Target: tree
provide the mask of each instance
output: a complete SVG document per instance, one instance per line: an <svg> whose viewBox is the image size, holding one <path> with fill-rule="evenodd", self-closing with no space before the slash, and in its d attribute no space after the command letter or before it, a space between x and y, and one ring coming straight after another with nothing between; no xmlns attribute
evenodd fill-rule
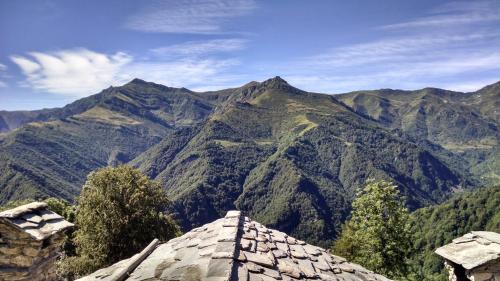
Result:
<svg viewBox="0 0 500 281"><path fill-rule="evenodd" d="M120 166L115 168L109 167L100 169L90 174L77 201L76 229L74 242L76 246L77 257L70 258L61 266L63 272L79 275L88 273L100 268L111 264L137 253L155 238L165 241L179 235L179 229L173 219L163 213L169 204L167 197L163 188L143 175L139 171L128 166Z"/></svg>
<svg viewBox="0 0 500 281"><path fill-rule="evenodd" d="M351 219L344 224L340 237L334 242L333 252L350 260L391 278L404 277L407 273L407 260L411 243L411 235L409 229L409 214L399 193L397 187L388 181L369 182L353 202Z"/></svg>

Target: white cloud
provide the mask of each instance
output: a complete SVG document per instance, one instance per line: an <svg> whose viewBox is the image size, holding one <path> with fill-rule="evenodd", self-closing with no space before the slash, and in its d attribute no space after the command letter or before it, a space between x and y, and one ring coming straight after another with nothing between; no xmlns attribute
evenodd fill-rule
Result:
<svg viewBox="0 0 500 281"><path fill-rule="evenodd" d="M382 28L389 29L414 28L436 27L440 28L459 25L468 25L496 21L500 21L500 6L496 0L491 0L487 1L450 2L438 7L428 16L418 18L410 21L383 26Z"/></svg>
<svg viewBox="0 0 500 281"><path fill-rule="evenodd" d="M195 60L189 59L183 59L179 60L158 62L135 62L127 67L123 72L123 76L125 80L129 80L136 76L142 79L174 87L186 87L195 90L206 90L212 88L215 84L230 85L234 82L233 76L226 72L229 68L239 64L239 61L235 60L199 59Z"/></svg>
<svg viewBox="0 0 500 281"><path fill-rule="evenodd" d="M172 45L163 47L155 48L151 50L155 54L163 56L194 56L205 55L215 53L236 51L244 48L248 40L240 39L233 38L231 39L220 39L201 41L191 41L179 44Z"/></svg>
<svg viewBox="0 0 500 281"><path fill-rule="evenodd" d="M480 33L475 34L459 35L444 35L440 36L426 35L422 35L410 37L391 37L377 41L357 44L335 48L318 55L306 58L303 62L309 62L318 67L323 66L330 68L361 65L365 65L371 63L378 63L386 61L407 61L410 55L413 60L417 59L421 61L441 55L449 55L450 50L443 47L449 47L450 45L465 44L470 45L479 40L498 37L500 34Z"/></svg>
<svg viewBox="0 0 500 281"><path fill-rule="evenodd" d="M0 88L4 88L8 86L6 82L2 80L6 76L5 73L7 69L7 66L3 64L0 63Z"/></svg>
<svg viewBox="0 0 500 281"><path fill-rule="evenodd" d="M256 8L256 3L252 0L167 0L163 1L156 1L150 6L140 11L136 14L129 18L125 25L128 28L135 30L147 32L182 33L211 34L222 32L222 25L229 19L247 14Z"/></svg>
<svg viewBox="0 0 500 281"><path fill-rule="evenodd" d="M118 81L119 74L123 67L132 61L132 57L125 53L120 52L110 55L99 53L85 49L78 49L74 50L65 50L51 53L33 52L29 53L29 56L11 56L12 61L19 66L26 77L25 84L36 90L65 95L74 96L85 96L96 92Z"/></svg>
<svg viewBox="0 0 500 281"><path fill-rule="evenodd" d="M85 49L75 49L49 53L33 52L26 56L11 56L12 61L19 66L26 79L23 81L23 85L32 88L37 91L46 92L75 97L81 97L93 94L111 85L119 86L135 78L139 78L150 81L176 87L187 87L200 90L205 89L211 89L216 85L234 85L236 76L226 71L240 62L235 59L222 59L197 57L193 58L189 56L154 60L144 60L138 59L129 54L120 52L111 55L92 51Z"/></svg>
<svg viewBox="0 0 500 281"><path fill-rule="evenodd" d="M299 86L311 90L337 93L361 89L384 88L397 88L412 89L430 86L469 91L476 88L483 82L499 80L498 73L500 69L500 32L492 25L491 20L500 20L500 1L470 1L468 2L453 2L438 7L432 11L428 17L417 18L413 21L393 24L389 30L384 26L383 37L377 40L336 47L295 61L294 65L278 70Z"/></svg>
<svg viewBox="0 0 500 281"><path fill-rule="evenodd" d="M476 91L486 86L486 85L490 85L500 80L497 78L493 78L491 79L484 79L474 80L462 81L454 83L451 83L443 85L443 88L447 89L451 89L456 91L467 92L471 92Z"/></svg>

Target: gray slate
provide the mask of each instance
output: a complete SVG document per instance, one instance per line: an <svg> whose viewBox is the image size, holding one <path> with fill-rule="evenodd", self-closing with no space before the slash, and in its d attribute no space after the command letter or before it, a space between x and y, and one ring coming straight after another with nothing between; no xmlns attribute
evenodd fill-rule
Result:
<svg viewBox="0 0 500 281"><path fill-rule="evenodd" d="M46 203L40 202L35 202L27 204L15 208L0 212L0 221L13 226L19 230L27 233L34 239L39 241L48 238L54 234L65 230L74 226L73 224L67 221L61 216L47 209L48 207Z"/></svg>
<svg viewBox="0 0 500 281"><path fill-rule="evenodd" d="M466 269L472 269L487 263L493 260L500 259L500 234L494 232L478 231L473 231L453 240L451 243L436 249L435 253L452 262L461 265Z"/></svg>
<svg viewBox="0 0 500 281"><path fill-rule="evenodd" d="M388 279L362 267L348 262L343 258L331 255L327 250L306 243L289 236L282 232L268 228L261 224L241 215L239 211L229 211L226 217L192 230L181 236L159 245L135 268L130 268L129 272L121 276L115 274L130 265L130 260L125 260L80 279L78 281L149 280L175 280L196 281L200 280L215 281L256 280L272 281L277 280L358 280L387 281Z"/></svg>

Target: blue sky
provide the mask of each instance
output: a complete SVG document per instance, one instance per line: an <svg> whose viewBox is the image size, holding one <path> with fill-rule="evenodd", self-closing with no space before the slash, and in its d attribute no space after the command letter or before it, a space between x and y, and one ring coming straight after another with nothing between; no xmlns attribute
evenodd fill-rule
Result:
<svg viewBox="0 0 500 281"><path fill-rule="evenodd" d="M431 0L407 1L394 0L376 1L293 1L215 0L113 1L38 0L28 1L0 0L0 110L33 109L62 106L72 101L98 92L105 87L121 85L136 77L170 86L189 88L193 90L210 90L238 86L253 80L259 81L278 75L293 85L306 90L333 94L355 90L385 88L416 89L429 86L461 91L473 91L483 86L500 80L500 0L454 2Z"/></svg>

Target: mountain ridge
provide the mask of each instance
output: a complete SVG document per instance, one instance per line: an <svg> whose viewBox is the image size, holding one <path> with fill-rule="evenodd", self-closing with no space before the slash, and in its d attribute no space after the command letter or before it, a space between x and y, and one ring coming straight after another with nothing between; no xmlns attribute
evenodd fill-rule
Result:
<svg viewBox="0 0 500 281"><path fill-rule="evenodd" d="M498 144L490 141L498 136L498 124L492 116L496 116L489 104L500 92L497 86L483 88L480 93L462 93L455 96L454 92L430 88L407 92L399 90L361 91L339 95L329 95L304 91L294 87L277 75L262 82L250 82L240 87L208 92L197 92L182 88L175 88L135 79L119 87L109 87L99 93L47 112L37 121L25 124L14 130L0 134L0 202L22 198L56 196L70 201L77 195L87 173L99 167L126 163L134 166L163 185L174 202L172 210L185 230L213 220L232 208L243 210L264 223L309 241L325 245L335 237L338 227L349 214L350 204L358 188L369 178L388 179L399 185L409 207L413 209L443 201L455 192L481 185L482 175L493 181L497 176L491 168L498 164ZM470 96L478 103L462 104ZM447 130L450 122L456 125L454 130ZM451 139L455 146L447 145Z"/></svg>

